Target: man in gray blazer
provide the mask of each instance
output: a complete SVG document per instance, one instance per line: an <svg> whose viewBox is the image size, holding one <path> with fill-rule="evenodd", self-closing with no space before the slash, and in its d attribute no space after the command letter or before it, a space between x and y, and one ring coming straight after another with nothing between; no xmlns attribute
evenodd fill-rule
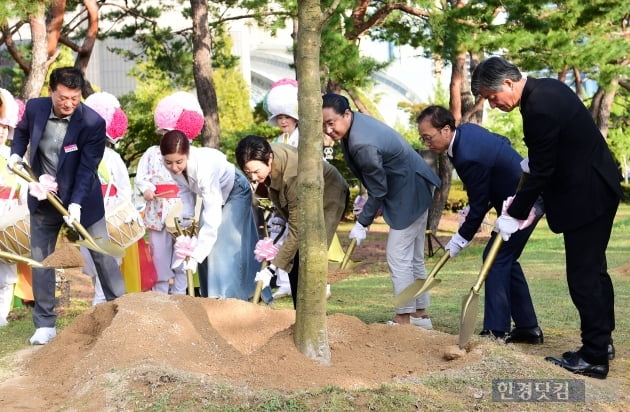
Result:
<svg viewBox="0 0 630 412"><path fill-rule="evenodd" d="M356 239L358 245L365 238L369 227L380 209L390 229L388 237L386 254L395 296L417 279L426 277L424 262L424 242L428 211L431 204L434 187L440 186L440 180L421 157L401 135L385 124L369 116L351 111L347 98L336 94L325 94L323 98L323 132L340 143L348 166L366 188L369 197L350 234L350 238ZM393 322L399 324L411 324L431 330L432 324L426 310L429 305L429 294L425 293L397 309Z"/></svg>

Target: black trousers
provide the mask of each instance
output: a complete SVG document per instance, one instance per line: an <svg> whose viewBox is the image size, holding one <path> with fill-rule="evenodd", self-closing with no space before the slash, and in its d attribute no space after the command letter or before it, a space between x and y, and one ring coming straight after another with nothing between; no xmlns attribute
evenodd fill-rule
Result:
<svg viewBox="0 0 630 412"><path fill-rule="evenodd" d="M296 299L298 287L299 262L299 251L297 251L294 258L293 262L293 266L291 270L288 274L291 290L291 294L292 296L294 309L296 309Z"/></svg>
<svg viewBox="0 0 630 412"><path fill-rule="evenodd" d="M580 315L582 346L580 352L586 361L596 364L608 364L607 349L608 345L611 341L611 334L615 327L614 300L614 292L612 282L607 270L606 251L618 205L594 220L576 230L564 233L567 279L570 296Z"/></svg>

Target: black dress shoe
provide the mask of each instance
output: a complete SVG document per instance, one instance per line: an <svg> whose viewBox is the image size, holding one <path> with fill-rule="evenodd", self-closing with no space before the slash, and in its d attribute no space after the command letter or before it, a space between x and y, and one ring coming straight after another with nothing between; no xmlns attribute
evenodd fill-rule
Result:
<svg viewBox="0 0 630 412"><path fill-rule="evenodd" d="M574 355L567 359L564 358L560 359L553 357L546 357L545 360L561 367L575 374L578 374L599 379L606 379L609 369L608 364L592 364L583 359L579 352L575 352Z"/></svg>
<svg viewBox="0 0 630 412"><path fill-rule="evenodd" d="M479 334L479 336L484 337L493 338L499 340L504 340L508 334L506 332L493 330L482 330Z"/></svg>
<svg viewBox="0 0 630 412"><path fill-rule="evenodd" d="M610 360L614 360L616 352L615 353L615 348L611 339L611 341L608 345L607 352L609 361ZM562 358L567 359L573 356L576 352L574 351L567 351L562 354Z"/></svg>
<svg viewBox="0 0 630 412"><path fill-rule="evenodd" d="M539 326L525 328L517 327L512 330L505 339L506 343L517 343L538 344L542 344L544 341L544 337L543 332Z"/></svg>

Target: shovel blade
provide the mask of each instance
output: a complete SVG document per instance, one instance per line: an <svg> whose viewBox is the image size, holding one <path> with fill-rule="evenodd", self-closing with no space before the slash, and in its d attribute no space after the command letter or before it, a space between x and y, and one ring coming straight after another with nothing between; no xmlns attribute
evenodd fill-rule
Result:
<svg viewBox="0 0 630 412"><path fill-rule="evenodd" d="M425 279L417 279L394 298L394 307L400 307L405 306L406 303L423 293L438 285L442 280L436 278L436 275L450 257L450 254L447 250L446 252L435 265L429 274Z"/></svg>
<svg viewBox="0 0 630 412"><path fill-rule="evenodd" d="M0 251L0 258L13 262L21 262L26 264L32 267L41 268L46 267L41 263L36 261L30 258L25 257L8 252Z"/></svg>
<svg viewBox="0 0 630 412"><path fill-rule="evenodd" d="M475 293L473 289L471 289L470 293L462 298L462 309L460 321L460 329L458 345L460 349L463 349L473 335L476 324L479 300L479 294Z"/></svg>
<svg viewBox="0 0 630 412"><path fill-rule="evenodd" d="M427 280L428 279L416 279L415 281L405 288L402 292L395 296L394 301L394 307L402 307L408 302L413 299L417 296L417 292L423 288Z"/></svg>
<svg viewBox="0 0 630 412"><path fill-rule="evenodd" d="M93 239L93 243L89 240L83 239L77 241L76 243L89 249L103 254L108 255L115 257L125 257L125 250L121 247L109 241L107 241L101 238Z"/></svg>
<svg viewBox="0 0 630 412"><path fill-rule="evenodd" d="M329 261L328 264L328 269L331 270L350 270L355 268L362 262L358 261L355 261L350 259L346 264L345 268L341 269L341 263L343 262L337 262Z"/></svg>

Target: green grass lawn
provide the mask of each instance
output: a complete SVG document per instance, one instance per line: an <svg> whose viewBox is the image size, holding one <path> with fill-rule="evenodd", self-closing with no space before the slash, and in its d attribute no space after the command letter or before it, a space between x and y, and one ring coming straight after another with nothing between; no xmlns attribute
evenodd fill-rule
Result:
<svg viewBox="0 0 630 412"><path fill-rule="evenodd" d="M548 337L567 335L569 345L579 345L579 316L570 298L566 281L563 239L561 234L551 233L544 218L538 225L526 247L520 260L526 275L540 324ZM331 298L328 303L329 314L340 313L355 316L367 323L385 322L393 318L392 287L383 252L382 264L375 265L368 275L356 273L333 285ZM435 329L452 334L459 334L459 323L463 296L467 295L477 279L481 265L481 256L486 240L473 242L454 259L450 259L437 275L443 281L431 291L431 305L429 310ZM630 267L626 267L625 275L621 270L624 264L630 265L630 206L624 203L618 211L607 253L608 265L615 289L615 300L617 317L614 338L619 353L623 354L630 340L628 332L630 320L624 314L630 310ZM438 250L434 256L426 259L427 273L441 256L444 250ZM483 314L483 290L479 307L477 331L481 330ZM274 304L280 308L292 308L291 300L287 297ZM339 227L340 237L346 237L351 225L346 223ZM387 237L385 233L371 231L365 242L377 236ZM438 233L445 236L449 233Z"/></svg>
<svg viewBox="0 0 630 412"><path fill-rule="evenodd" d="M562 235L552 234L544 220L539 223L525 250L521 259L529 284L540 324L545 333L545 345L519 345L521 351L535 356L558 355L564 350L573 349L579 346L579 318L570 298L566 283ZM382 251L382 258L365 272L365 268L334 284L328 306L328 314L340 313L357 317L366 323L383 322L391 319L394 313L391 283ZM417 410L418 398L407 389L394 385L372 390L352 393L333 388L321 391L287 395L271 394L261 398L256 410L354 410L352 397L373 398L373 405L368 410ZM448 261L437 276L443 281L431 291L431 305L429 309L435 330L458 335L462 300L476 280L481 266L481 256L485 241L475 241L455 258ZM630 308L630 205L622 205L617 215L608 251L609 270L615 287L616 299L617 328L613 335L618 354L611 373L618 377L630 377L630 365L628 361L629 321L625 314ZM0 382L11 374L10 366L18 350L26 348L33 329L29 308L21 308L16 311L23 317L10 322L9 326L0 329ZM439 382L425 382L433 390L446 393L455 386L470 385L471 379L443 377ZM59 330L67 325L88 306L86 302L73 302L72 308L58 318ZM351 222L340 225L339 233L342 243L347 245L347 233L351 227ZM546 405L543 409L525 407L529 410L577 410L565 405ZM440 249L434 256L426 259L427 271L431 268L444 252ZM283 298L273 304L279 308L292 308L291 298ZM481 328L483 313L483 296L482 292L477 319L477 333ZM465 407L433 404L443 410L470 410ZM228 410L252 410L245 400L240 404ZM387 234L372 230L365 242ZM350 406L336 408L330 404L341 400ZM500 405L487 403L485 410L492 410ZM186 408L182 406L179 410L227 410ZM172 410L169 405L155 410ZM438 235L445 236L451 235L445 232ZM505 404L500 409L510 409ZM311 405L305 407L295 405Z"/></svg>

